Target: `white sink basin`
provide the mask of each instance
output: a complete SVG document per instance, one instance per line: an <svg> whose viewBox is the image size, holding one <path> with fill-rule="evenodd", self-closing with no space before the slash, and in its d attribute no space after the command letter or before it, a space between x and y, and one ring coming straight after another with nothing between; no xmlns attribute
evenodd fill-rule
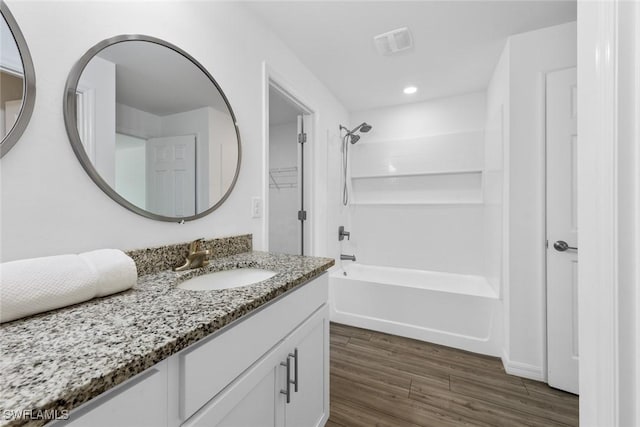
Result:
<svg viewBox="0 0 640 427"><path fill-rule="evenodd" d="M277 272L263 269L253 268L241 268L239 269L227 270L215 272L195 277L178 284L177 287L181 289L192 290L217 290L233 288L249 285L266 280L277 274Z"/></svg>

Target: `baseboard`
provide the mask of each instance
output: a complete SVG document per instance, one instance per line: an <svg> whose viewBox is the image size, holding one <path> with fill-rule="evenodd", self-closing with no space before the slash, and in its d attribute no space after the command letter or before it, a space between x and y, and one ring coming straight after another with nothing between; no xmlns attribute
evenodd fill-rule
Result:
<svg viewBox="0 0 640 427"><path fill-rule="evenodd" d="M543 382L547 381L546 374L542 367L534 365L524 363L520 362L511 361L504 352L501 359L506 372L508 374L530 379Z"/></svg>

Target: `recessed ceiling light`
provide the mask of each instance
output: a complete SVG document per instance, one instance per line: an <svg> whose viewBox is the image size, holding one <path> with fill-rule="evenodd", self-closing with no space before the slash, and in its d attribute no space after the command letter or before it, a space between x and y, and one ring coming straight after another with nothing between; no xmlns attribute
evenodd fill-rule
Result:
<svg viewBox="0 0 640 427"><path fill-rule="evenodd" d="M403 91L406 94L413 94L417 92L417 87L413 86L407 86L409 87L405 87Z"/></svg>

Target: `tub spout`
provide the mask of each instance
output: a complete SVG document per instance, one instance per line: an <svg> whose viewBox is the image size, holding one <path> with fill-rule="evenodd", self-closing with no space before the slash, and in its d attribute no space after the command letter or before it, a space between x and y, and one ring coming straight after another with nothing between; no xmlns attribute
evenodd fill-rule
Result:
<svg viewBox="0 0 640 427"><path fill-rule="evenodd" d="M340 256L340 260L347 260L355 262L356 260L356 259L355 255L351 255L341 254Z"/></svg>

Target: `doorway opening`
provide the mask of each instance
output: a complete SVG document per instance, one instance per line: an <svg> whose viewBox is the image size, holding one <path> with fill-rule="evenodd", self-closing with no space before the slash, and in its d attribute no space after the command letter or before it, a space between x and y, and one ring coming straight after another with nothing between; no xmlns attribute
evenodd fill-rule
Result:
<svg viewBox="0 0 640 427"><path fill-rule="evenodd" d="M310 209L310 172L309 168L311 151L308 147L311 143L311 111L273 81L269 81L268 96L268 144L267 165L268 181L266 227L268 250L272 252L302 255L309 254L311 245L309 220L312 213Z"/></svg>

